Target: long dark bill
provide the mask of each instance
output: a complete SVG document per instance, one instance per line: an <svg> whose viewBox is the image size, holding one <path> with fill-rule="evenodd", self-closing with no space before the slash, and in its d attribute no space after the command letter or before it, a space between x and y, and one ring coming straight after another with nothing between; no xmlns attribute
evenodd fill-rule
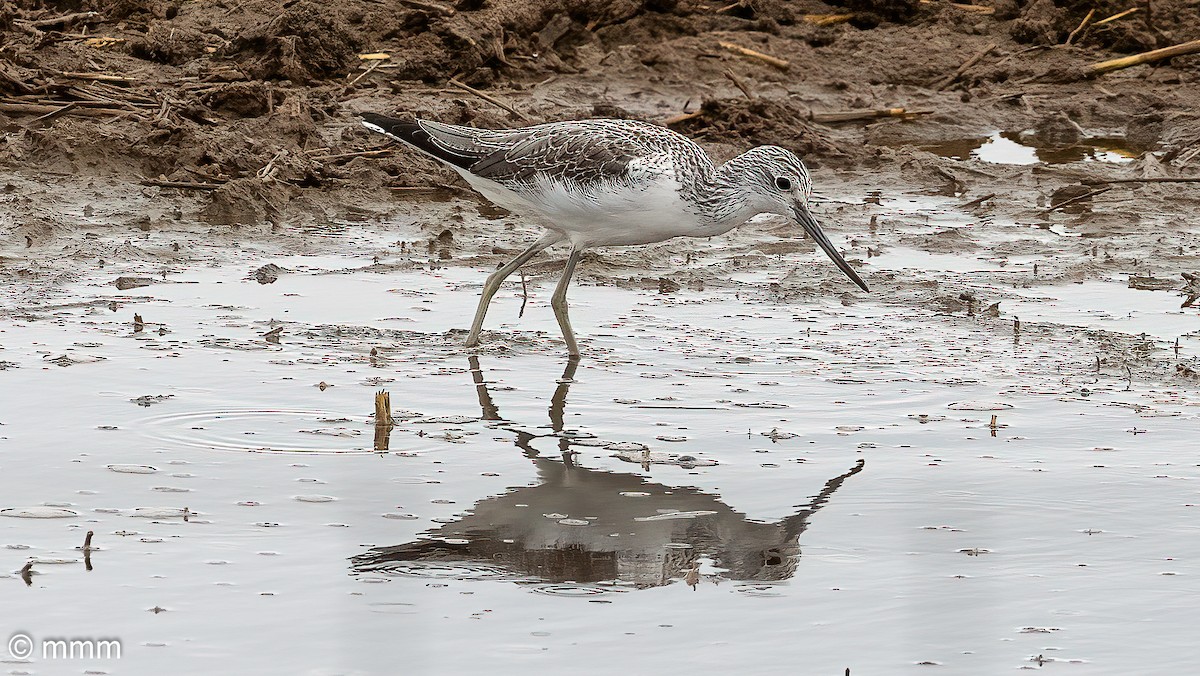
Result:
<svg viewBox="0 0 1200 676"><path fill-rule="evenodd" d="M845 260L822 230L805 205L797 203L793 205L793 215L807 233L831 259L841 271L865 291L869 291L868 287L851 266Z"/></svg>

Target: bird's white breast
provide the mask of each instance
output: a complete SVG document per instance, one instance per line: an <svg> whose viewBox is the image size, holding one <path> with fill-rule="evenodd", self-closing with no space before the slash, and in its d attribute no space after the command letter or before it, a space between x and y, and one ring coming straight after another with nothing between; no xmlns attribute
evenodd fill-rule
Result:
<svg viewBox="0 0 1200 676"><path fill-rule="evenodd" d="M547 229L561 233L576 247L646 244L681 236L700 234L701 223L680 195L680 185L673 170L647 167L631 167L634 181L600 183L587 190L559 181L548 180L526 193L513 191L495 182L460 170L460 174L474 188L494 203L517 214L533 219Z"/></svg>

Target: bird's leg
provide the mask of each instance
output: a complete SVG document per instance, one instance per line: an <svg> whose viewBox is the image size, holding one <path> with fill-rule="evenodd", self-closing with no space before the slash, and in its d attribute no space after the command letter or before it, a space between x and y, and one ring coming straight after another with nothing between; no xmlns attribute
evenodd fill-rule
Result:
<svg viewBox="0 0 1200 676"><path fill-rule="evenodd" d="M571 449L571 437L563 433L565 427L564 416L567 396L579 363L579 357L572 354L569 358L563 374L552 397L549 409L549 415L553 432L559 437L559 449L566 467L573 467L573 453Z"/></svg>
<svg viewBox="0 0 1200 676"><path fill-rule="evenodd" d="M557 387L551 399L551 404L549 408L549 416L553 433L561 434L566 426L564 421L566 401L569 391L579 364L578 356L571 356L568 361Z"/></svg>
<svg viewBox="0 0 1200 676"><path fill-rule="evenodd" d="M491 301L504 279L533 257L561 239L561 236L553 233L547 233L510 262L491 273L485 282L480 299L465 346L474 347L479 344L479 338L486 313Z"/></svg>
<svg viewBox="0 0 1200 676"><path fill-rule="evenodd" d="M570 356L579 357L579 351L569 319L566 295L574 270L582 254L582 249L573 248L567 261L561 278L551 298L551 304L563 334Z"/></svg>

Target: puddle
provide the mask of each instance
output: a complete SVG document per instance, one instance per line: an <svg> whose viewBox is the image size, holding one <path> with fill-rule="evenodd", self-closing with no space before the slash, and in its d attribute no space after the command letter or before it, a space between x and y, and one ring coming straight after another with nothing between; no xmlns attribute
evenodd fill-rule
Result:
<svg viewBox="0 0 1200 676"><path fill-rule="evenodd" d="M903 247L890 247L881 255L871 259L871 264L878 270L919 270L926 274L944 275L948 273L970 274L977 273L993 274L1003 272L1027 274L1024 265L1017 264L1009 266L1010 260L989 259L985 257L959 253L938 253Z"/></svg>
<svg viewBox="0 0 1200 676"><path fill-rule="evenodd" d="M1026 289L1016 289L1012 292L1022 298L1005 302L1006 311L1024 320L1047 321L1075 326L1085 326L1136 335L1142 334L1162 340L1171 340L1183 336L1200 337L1200 308L1180 308L1180 294L1163 291L1149 291L1130 288L1125 280L1090 280L1085 282Z"/></svg>
<svg viewBox="0 0 1200 676"><path fill-rule="evenodd" d="M870 265L878 271L915 271L921 275L972 287L990 304L999 301L1002 317L1106 330L1170 341L1200 337L1200 307L1181 308L1183 297L1177 290L1174 279L1167 289L1151 290L1129 288L1127 274L1070 283L1051 282L1052 278L1036 276L1037 264L1047 267L1068 265L1076 259L1056 249L1046 253L1007 256L977 255L971 252L941 253L893 245L870 259ZM1058 235L1041 230L1021 235L1035 247L1053 241Z"/></svg>
<svg viewBox="0 0 1200 676"><path fill-rule="evenodd" d="M863 302L787 303L740 288L666 294L582 285L572 288L572 316L587 355L578 364L565 363L549 303L553 280L531 281L525 316L518 284L504 286L491 309L483 351L474 357L457 346L486 271L464 268L375 273L367 256L266 257L289 271L267 286L246 277L265 257L253 251L235 265L187 269L160 283L121 292L110 269L68 290L80 302L4 328L7 391L0 436L5 491L0 499L5 608L32 636L85 635L98 625L123 641L123 662L152 673L218 658L248 672L389 672L400 659L414 672L471 673L485 654L491 671L511 675L550 665L599 663L627 673L674 672L703 645L706 660L729 665L763 653L812 673L924 673L932 662L961 674L1022 667L1046 651L1113 673L1134 673L1141 657L1189 644L1196 614L1186 600L1197 575L1194 432L1200 410L1196 392L1095 376L1089 346L1064 333L1016 343L974 322ZM1095 284L1022 290L1013 312L1087 325L1079 309L1166 315L1147 300L1174 296ZM381 452L372 414L377 389L388 389L396 418ZM946 274L1003 274L993 262L971 260ZM86 531L94 531L95 554L78 555ZM274 320L285 329L276 343L262 337ZM134 312L166 333L132 327ZM899 254L889 264L938 263ZM67 367L45 364L46 355L70 357ZM262 650L265 645L303 645L305 650ZM1029 627L1055 627L1053 642ZM130 401L162 396L152 408Z"/></svg>
<svg viewBox="0 0 1200 676"><path fill-rule="evenodd" d="M1058 164L1089 161L1115 163L1127 163L1141 155L1120 137L1095 137L1087 138L1072 146L1061 148L1042 147L1034 145L1031 139L1018 132L997 132L987 137L956 140L917 146L921 149L942 156L961 160L976 159L990 163L1024 165L1041 163Z"/></svg>
<svg viewBox="0 0 1200 676"><path fill-rule="evenodd" d="M198 448L243 452L276 453L369 453L374 451L370 432L374 429L366 416L356 416L357 420L345 418L338 420L338 426L330 426L332 414L327 411L237 410L201 411L153 417L141 422L148 438L159 444L192 446Z"/></svg>

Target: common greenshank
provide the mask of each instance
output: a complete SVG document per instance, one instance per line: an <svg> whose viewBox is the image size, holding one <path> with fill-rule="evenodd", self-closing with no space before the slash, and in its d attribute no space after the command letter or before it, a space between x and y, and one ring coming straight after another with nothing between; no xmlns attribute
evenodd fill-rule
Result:
<svg viewBox="0 0 1200 676"><path fill-rule="evenodd" d="M563 272L550 301L571 357L580 355L568 314L566 292L582 252L588 247L649 244L677 237L709 237L725 233L757 215L769 213L792 217L850 279L865 291L868 287L839 253L810 212L808 204L812 189L808 171L798 156L780 146L758 146L716 167L701 147L683 135L653 124L630 120L592 119L551 123L522 128L499 130L478 129L419 119L410 121L364 112L363 126L412 146L455 170L470 186L497 205L534 221L546 231L538 240L487 278L465 346L477 346L488 305L504 279L544 249L565 240L572 247Z"/></svg>

